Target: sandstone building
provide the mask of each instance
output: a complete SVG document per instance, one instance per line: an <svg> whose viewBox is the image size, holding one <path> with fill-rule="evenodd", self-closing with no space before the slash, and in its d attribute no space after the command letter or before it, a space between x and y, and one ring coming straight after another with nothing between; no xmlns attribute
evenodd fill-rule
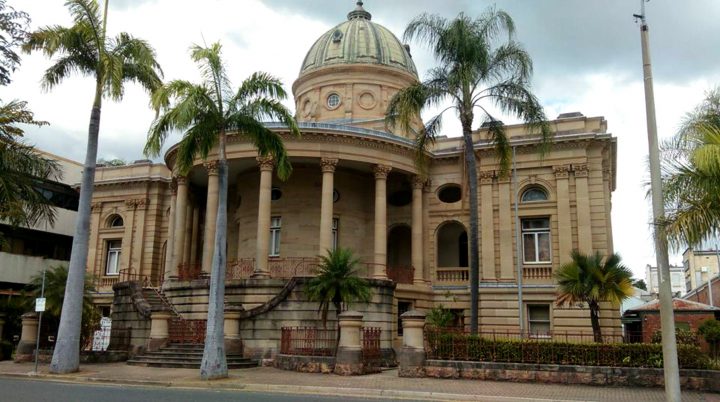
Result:
<svg viewBox="0 0 720 402"><path fill-rule="evenodd" d="M398 338L397 316L410 309L428 309L440 304L453 310L460 324L469 319L468 225L469 217L461 138L440 138L430 152L429 177L422 180L415 165L413 136L388 130L383 119L388 102L397 91L419 79L410 51L389 30L373 22L361 3L344 21L321 36L308 51L292 89L302 138L284 136L294 172L285 183L274 177L272 161L258 158L253 145L239 135L228 138L229 179L227 303L242 305L246 312L265 305L263 312L247 314L240 324L245 346L262 354L276 346L281 325L317 325L317 304L307 302L292 278L312 275L317 255L337 246L351 248L363 262L360 273L372 279L377 295L370 305L352 307L365 312L365 320L382 327L384 348ZM565 262L572 250L612 252L611 197L616 181L616 144L604 119L571 112L550 122L555 134L551 151L541 157L538 151L539 138L522 125L507 125L508 136L516 151L517 183L501 174L485 129L473 133L479 169L480 263L480 330L519 331L519 309L523 309L525 327L534 333L590 331L589 311L579 306L556 308L552 272ZM113 301L112 285L130 279L145 279L147 285L158 286L180 315L201 320L205 318L217 199L218 176L213 157L198 161L186 177L173 175L176 147L165 154L165 165L142 161L127 166L98 168L95 185L88 271L102 283L95 302L109 307ZM604 333L621 332L617 309L607 305L600 315ZM283 125L267 123L272 129L285 134ZM518 279L522 279L522 305L518 297Z"/></svg>

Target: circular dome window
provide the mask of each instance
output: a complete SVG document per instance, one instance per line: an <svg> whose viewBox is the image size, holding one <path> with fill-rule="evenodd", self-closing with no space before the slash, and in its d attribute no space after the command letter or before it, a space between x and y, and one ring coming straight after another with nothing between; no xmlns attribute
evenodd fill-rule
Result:
<svg viewBox="0 0 720 402"><path fill-rule="evenodd" d="M282 196L282 191L277 187L273 187L271 191L271 200L274 201L279 200Z"/></svg>
<svg viewBox="0 0 720 402"><path fill-rule="evenodd" d="M456 184L450 184L441 188L438 192L438 196L439 200L445 203L454 203L460 201L462 197L462 190L460 186Z"/></svg>
<svg viewBox="0 0 720 402"><path fill-rule="evenodd" d="M341 98L340 100L340 96L336 93L333 93L328 96L327 101L327 105L329 109L333 109L337 108L340 104Z"/></svg>
<svg viewBox="0 0 720 402"><path fill-rule="evenodd" d="M400 207L405 206L411 203L412 199L412 192L408 190L400 190L394 192L389 195L388 199L388 203L393 206Z"/></svg>

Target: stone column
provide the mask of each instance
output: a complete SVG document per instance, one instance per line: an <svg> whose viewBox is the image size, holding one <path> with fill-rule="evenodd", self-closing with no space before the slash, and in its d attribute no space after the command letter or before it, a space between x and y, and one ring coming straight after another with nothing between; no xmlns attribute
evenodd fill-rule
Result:
<svg viewBox="0 0 720 402"><path fill-rule="evenodd" d="M514 235L512 213L514 206L514 197L511 198L511 188L509 178L498 179L499 205L499 226L500 248L500 266L501 279L514 279L516 270L513 259L514 249ZM523 258L520 254L517 258Z"/></svg>
<svg viewBox="0 0 720 402"><path fill-rule="evenodd" d="M321 212L320 216L319 255L326 255L327 251L332 249L332 231L333 207L334 172L339 159L322 158L320 163L322 172Z"/></svg>
<svg viewBox="0 0 720 402"><path fill-rule="evenodd" d="M569 192L569 177L570 165L560 165L553 168L555 174L557 189L558 236L559 250L559 263L563 264L570 259L570 254L572 250L572 229Z"/></svg>
<svg viewBox="0 0 720 402"><path fill-rule="evenodd" d="M481 228L481 278L485 280L496 280L495 259L495 240L493 204L493 187L494 171L479 171L480 181L480 204Z"/></svg>
<svg viewBox="0 0 720 402"><path fill-rule="evenodd" d="M361 313L354 311L345 311L338 316L340 331L340 336L336 358L334 373L342 375L359 375L363 373L362 355L362 351L360 330L362 326L363 316Z"/></svg>
<svg viewBox="0 0 720 402"><path fill-rule="evenodd" d="M423 247L424 279L427 283L431 282L430 256L431 251L434 247L432 239L432 233L428 226L430 221L429 212L430 199L433 195L431 182L428 178L423 189L423 200L424 204L423 213Z"/></svg>
<svg viewBox="0 0 720 402"><path fill-rule="evenodd" d="M578 243L578 250L588 254L593 252L590 206L588 183L588 166L584 164L573 165L573 168L575 177L576 197L577 223Z"/></svg>
<svg viewBox="0 0 720 402"><path fill-rule="evenodd" d="M425 285L424 264L423 251L424 253L423 240L424 224L423 220L424 216L423 211L423 189L425 185L425 180L418 176L413 177L412 220L411 225L412 235L411 242L412 263L414 270L414 275L413 282L417 285Z"/></svg>
<svg viewBox="0 0 720 402"><path fill-rule="evenodd" d="M165 269L164 274L164 283L167 283L171 276L177 276L177 267L173 263L174 250L175 248L174 242L175 212L177 200L177 183L176 178L173 178L170 184L171 195L170 208L168 218L168 232L166 244Z"/></svg>
<svg viewBox="0 0 720 402"><path fill-rule="evenodd" d="M177 276L178 274L178 266L184 263L182 259L185 236L186 216L185 210L186 211L188 199L188 185L186 176L177 176L177 202L175 210L174 239L172 265L171 269L172 275Z"/></svg>
<svg viewBox="0 0 720 402"><path fill-rule="evenodd" d="M399 377L424 377L424 368L426 356L423 339L424 339L425 313L418 311L412 310L401 315L403 330L403 346L398 359L399 367Z"/></svg>
<svg viewBox="0 0 720 402"><path fill-rule="evenodd" d="M186 220L185 233L185 240L183 248L183 261L188 264L192 264L194 262L191 258L192 233L193 217L193 212L194 208L192 200L188 204L186 210Z"/></svg>
<svg viewBox="0 0 720 402"><path fill-rule="evenodd" d="M190 235L191 240L190 247L190 252L189 263L193 264L197 264L197 251L199 231L199 221L200 209L196 206L194 206L192 215L192 219L191 223L192 227Z"/></svg>
<svg viewBox="0 0 720 402"><path fill-rule="evenodd" d="M240 318L245 309L241 306L226 306L224 316L224 341L226 353L231 354L243 354L243 347L240 335Z"/></svg>
<svg viewBox="0 0 720 402"><path fill-rule="evenodd" d="M268 157L258 157L257 159L260 170L259 201L258 202L258 218L256 244L256 262L254 271L252 277L257 278L269 278L268 263L270 232L271 208L271 196L272 174L274 164L272 158Z"/></svg>
<svg viewBox="0 0 720 402"><path fill-rule="evenodd" d="M169 321L172 316L172 313L168 311L155 311L151 313L151 325L150 336L147 342L146 349L148 351L155 351L167 345L169 340Z"/></svg>
<svg viewBox="0 0 720 402"><path fill-rule="evenodd" d="M28 312L21 316L22 323L21 338L17 347L14 359L17 362L21 362L32 361L34 357L34 353L37 339L38 317L37 313L33 312Z"/></svg>
<svg viewBox="0 0 720 402"><path fill-rule="evenodd" d="M392 168L384 165L377 165L374 167L375 183L375 205L374 228L374 253L373 266L374 270L373 277L379 279L387 279L386 267L387 257L387 215L386 210L387 200L386 191L387 177Z"/></svg>
<svg viewBox="0 0 720 402"><path fill-rule="evenodd" d="M204 164L208 174L208 182L204 236L203 243L202 266L202 271L207 273L211 272L212 256L213 256L217 214L218 208L218 190L219 184L218 169L218 165L217 161L212 161Z"/></svg>

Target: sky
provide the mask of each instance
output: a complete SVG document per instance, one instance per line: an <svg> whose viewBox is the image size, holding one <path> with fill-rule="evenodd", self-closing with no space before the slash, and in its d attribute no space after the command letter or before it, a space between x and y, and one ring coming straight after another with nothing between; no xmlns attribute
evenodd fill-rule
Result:
<svg viewBox="0 0 720 402"><path fill-rule="evenodd" d="M551 119L560 113L578 111L587 116L605 116L609 130L618 140L617 187L611 200L615 249L638 278L643 278L646 264L656 265L649 223L652 209L645 195L649 174L647 170L647 140L639 28L632 15L639 12L641 0L500 0L493 2L470 0L392 0L368 0L363 7L373 14L373 19L401 37L407 22L424 11L451 18L462 12L475 17L491 6L507 11L515 21L518 39L535 62L532 88ZM237 84L254 71L266 71L281 78L289 93L306 52L318 37L346 18L346 14L356 6L353 0L109 0L108 34L126 31L149 42L155 48L166 79L201 79L188 54L189 45L221 41L231 80ZM653 0L645 4L649 26L658 129L661 139L673 136L684 115L702 101L706 91L720 84L720 26L716 20L720 12L720 0ZM43 72L53 62L39 53L23 56L21 67L12 75L13 83L0 89L0 100L20 99L28 101L37 118L51 123L43 128L27 127L26 139L40 148L77 161L84 161L89 116L93 95L94 80L84 77L69 78L49 92L41 91L39 82ZM148 96L138 87L129 85L122 103L103 102L99 157L107 160L117 158L129 161L145 158L142 153L147 131L155 114L148 107ZM49 25L71 25L71 19L61 0L8 0L8 4L31 15L31 29ZM409 43L420 76L436 64L422 43ZM459 125L448 115L442 133L449 136L459 135ZM671 256L671 263L681 264L680 252ZM174 144L180 136L174 135L166 143ZM291 98L284 103L294 111Z"/></svg>

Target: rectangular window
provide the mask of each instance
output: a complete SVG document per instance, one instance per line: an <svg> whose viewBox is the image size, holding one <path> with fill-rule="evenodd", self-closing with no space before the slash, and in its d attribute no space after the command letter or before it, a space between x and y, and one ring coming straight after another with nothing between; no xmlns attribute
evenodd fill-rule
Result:
<svg viewBox="0 0 720 402"><path fill-rule="evenodd" d="M280 255L280 244L281 222L281 217L277 216L271 218L270 235L270 241L269 256L275 257Z"/></svg>
<svg viewBox="0 0 720 402"><path fill-rule="evenodd" d="M339 218L333 218L332 221L332 249L333 251L337 249L338 245L338 236L339 222Z"/></svg>
<svg viewBox="0 0 720 402"><path fill-rule="evenodd" d="M531 219L522 219L522 231L524 258L524 263L551 263L551 257L550 224L549 218L533 218Z"/></svg>
<svg viewBox="0 0 720 402"><path fill-rule="evenodd" d="M411 310L412 308L412 302L408 301L398 301L398 305L397 326L397 332L398 336L402 336L403 334L402 320L401 317L404 313Z"/></svg>
<svg viewBox="0 0 720 402"><path fill-rule="evenodd" d="M121 240L108 240L107 243L106 270L106 275L119 275L119 265L121 250Z"/></svg>
<svg viewBox="0 0 720 402"><path fill-rule="evenodd" d="M702 277L702 272L700 271L695 271L695 286L696 288L700 286L703 282Z"/></svg>
<svg viewBox="0 0 720 402"><path fill-rule="evenodd" d="M550 323L550 306L546 304L542 305L527 305L527 311L528 331L530 336L541 337L545 337L550 335L551 324Z"/></svg>

